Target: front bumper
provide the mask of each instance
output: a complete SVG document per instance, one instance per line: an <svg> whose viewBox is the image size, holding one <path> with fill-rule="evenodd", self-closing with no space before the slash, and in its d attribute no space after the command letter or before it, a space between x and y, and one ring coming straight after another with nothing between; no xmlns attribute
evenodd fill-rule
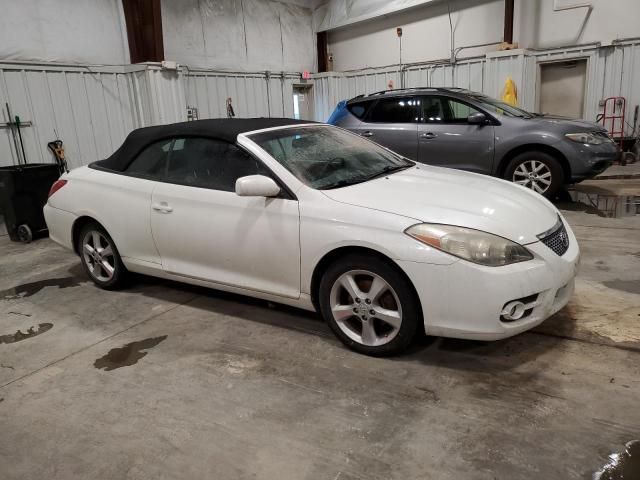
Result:
<svg viewBox="0 0 640 480"><path fill-rule="evenodd" d="M502 267L485 267L461 260L449 265L431 265L414 262L398 262L413 283L420 297L424 318L425 330L428 335L481 340L496 340L512 336L537 326L567 304L574 290L574 281L579 262L579 248L574 234L565 222L570 241L569 249L560 257L540 241L526 246L536 257L529 261ZM501 318L504 305L512 301L536 296L535 302L526 316L519 320L504 322Z"/></svg>
<svg viewBox="0 0 640 480"><path fill-rule="evenodd" d="M614 142L597 145L586 145L566 140L563 143L565 148L563 152L569 161L571 173L571 177L567 183L574 183L591 178L601 173L605 170L614 162L619 160L621 153L619 148Z"/></svg>

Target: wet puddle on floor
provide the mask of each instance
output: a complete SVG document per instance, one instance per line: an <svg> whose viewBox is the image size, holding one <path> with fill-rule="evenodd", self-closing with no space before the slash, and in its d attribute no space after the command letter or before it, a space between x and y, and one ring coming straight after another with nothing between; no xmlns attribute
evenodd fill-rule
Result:
<svg viewBox="0 0 640 480"><path fill-rule="evenodd" d="M61 289L80 285L80 283L85 281L84 279L73 277L62 277L60 278L54 278L23 284L6 290L0 291L0 300L15 299L29 297L37 293L45 287L55 286Z"/></svg>
<svg viewBox="0 0 640 480"><path fill-rule="evenodd" d="M622 218L635 216L640 214L640 196L634 195L617 195L604 191L600 191L599 187L588 188L590 191L579 191L580 187L576 187L579 189L570 192L573 201L582 204L592 212L604 217L613 218Z"/></svg>
<svg viewBox="0 0 640 480"><path fill-rule="evenodd" d="M640 480L640 441L636 440L626 444L623 452L610 455L609 460L600 470L593 475L593 480Z"/></svg>
<svg viewBox="0 0 640 480"><path fill-rule="evenodd" d="M40 323L37 328L31 326L25 333L19 330L13 334L5 335L0 335L0 344L9 344L19 342L39 335L49 330L54 326L50 323Z"/></svg>
<svg viewBox="0 0 640 480"><path fill-rule="evenodd" d="M94 367L98 369L102 369L106 371L111 371L115 369L133 365L149 353L142 350L148 350L156 346L167 338L167 335L145 339L140 341L132 342L121 347L112 349L105 355L94 362Z"/></svg>

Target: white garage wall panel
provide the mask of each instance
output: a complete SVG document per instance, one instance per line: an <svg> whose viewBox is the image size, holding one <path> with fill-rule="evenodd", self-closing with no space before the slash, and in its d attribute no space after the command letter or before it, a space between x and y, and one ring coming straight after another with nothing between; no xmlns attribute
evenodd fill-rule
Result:
<svg viewBox="0 0 640 480"><path fill-rule="evenodd" d="M42 61L84 64L91 62L95 64L122 64L130 62L122 4L122 0L0 0L0 30L2 37L0 44L0 59L14 61Z"/></svg>
<svg viewBox="0 0 640 480"><path fill-rule="evenodd" d="M619 51L622 56L622 65L621 80L620 95L627 99L627 122L633 123L634 107L640 104L640 43L626 42ZM631 128L627 125L627 131Z"/></svg>
<svg viewBox="0 0 640 480"><path fill-rule="evenodd" d="M22 122L31 122L31 126L26 126L21 130L28 163L54 162L46 143L56 139L54 130L64 142L67 160L71 169L106 157L118 148L131 130L144 126L186 121L186 105L198 107L200 119L226 117L226 98L232 97L236 117L293 117L293 85L300 82L300 75L293 73L266 74L266 72L242 73L204 71L164 71L156 64L106 67L19 63L0 63L0 122L6 122L5 102L9 102L13 115L19 115ZM9 128L0 128L0 166L17 164L19 156Z"/></svg>
<svg viewBox="0 0 640 480"><path fill-rule="evenodd" d="M236 117L291 117L293 113L292 95L294 83L299 83L300 76L296 74L238 73L231 73L200 70L191 70L184 77L187 104L198 108L199 118L227 118L226 103L227 98L231 98L234 111Z"/></svg>
<svg viewBox="0 0 640 480"><path fill-rule="evenodd" d="M22 132L27 161L31 163L52 162L53 158L47 147L47 143L56 139L54 130L64 143L69 165L73 167L85 164L108 155L119 146L128 132L142 124L136 108L135 93L131 75L125 73L121 67L96 71L88 67L14 64L0 64L0 105L2 109L2 123L8 120L4 104L9 103L13 115L19 115L22 122L31 122L31 126L23 127ZM1 128L0 136L1 165L9 165L18 163L18 157L10 128Z"/></svg>
<svg viewBox="0 0 640 480"><path fill-rule="evenodd" d="M186 115L184 84L181 74L175 71L162 70L156 65L147 67L145 77L139 80L147 84L142 88L146 95L141 100L148 105L148 111L144 112L149 116L144 116L144 126L179 122L187 120Z"/></svg>
<svg viewBox="0 0 640 480"><path fill-rule="evenodd" d="M288 1L266 0L162 0L162 11L165 58L196 68L210 68L253 71L258 70L289 71L313 70L315 63L315 35L312 28L312 10Z"/></svg>

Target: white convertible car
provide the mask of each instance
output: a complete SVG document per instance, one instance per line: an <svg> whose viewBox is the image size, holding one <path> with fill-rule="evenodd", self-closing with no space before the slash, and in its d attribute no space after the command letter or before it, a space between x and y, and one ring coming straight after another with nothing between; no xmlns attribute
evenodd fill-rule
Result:
<svg viewBox="0 0 640 480"><path fill-rule="evenodd" d="M312 310L318 310L341 341L358 352L374 355L394 354L406 348L422 327L428 335L488 340L508 337L538 325L569 302L580 254L575 236L557 209L539 194L508 182L480 175L417 164L352 133L333 126L283 119L203 120L134 130L112 157L72 171L54 184L44 211L52 240L78 253L89 277L101 288L119 287L128 272L137 272L238 293Z"/></svg>

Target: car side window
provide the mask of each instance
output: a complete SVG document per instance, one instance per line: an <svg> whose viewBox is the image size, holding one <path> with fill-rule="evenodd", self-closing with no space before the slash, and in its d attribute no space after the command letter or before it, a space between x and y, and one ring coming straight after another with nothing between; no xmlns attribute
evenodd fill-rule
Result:
<svg viewBox="0 0 640 480"><path fill-rule="evenodd" d="M446 122L453 124L466 124L469 122L467 120L470 114L477 113L480 111L465 103L450 98L446 100L448 106L445 110L445 114L447 117Z"/></svg>
<svg viewBox="0 0 640 480"><path fill-rule="evenodd" d="M128 166L125 170L126 174L139 175L147 177L160 179L165 175L166 163L173 139L166 139L155 142L148 146L140 152Z"/></svg>
<svg viewBox="0 0 640 480"><path fill-rule="evenodd" d="M418 120L418 108L422 100L417 97L395 97L393 98L385 98L379 99L375 105L371 108L366 121L374 123L416 123Z"/></svg>
<svg viewBox="0 0 640 480"><path fill-rule="evenodd" d="M423 97L422 106L422 112L421 121L424 123L445 123L445 118L444 103L442 97L431 96Z"/></svg>
<svg viewBox="0 0 640 480"><path fill-rule="evenodd" d="M362 119L371 105L372 102L360 102L353 104L347 106L347 108L357 119Z"/></svg>
<svg viewBox="0 0 640 480"><path fill-rule="evenodd" d="M480 111L467 104L452 98L436 96L427 96L423 98L421 122L433 124L467 124L467 120L470 114Z"/></svg>
<svg viewBox="0 0 640 480"><path fill-rule="evenodd" d="M238 178L249 175L269 175L268 169L257 159L235 145L223 141L206 138L194 137L176 139L170 154L166 180L171 183L231 192L235 191L235 183Z"/></svg>

